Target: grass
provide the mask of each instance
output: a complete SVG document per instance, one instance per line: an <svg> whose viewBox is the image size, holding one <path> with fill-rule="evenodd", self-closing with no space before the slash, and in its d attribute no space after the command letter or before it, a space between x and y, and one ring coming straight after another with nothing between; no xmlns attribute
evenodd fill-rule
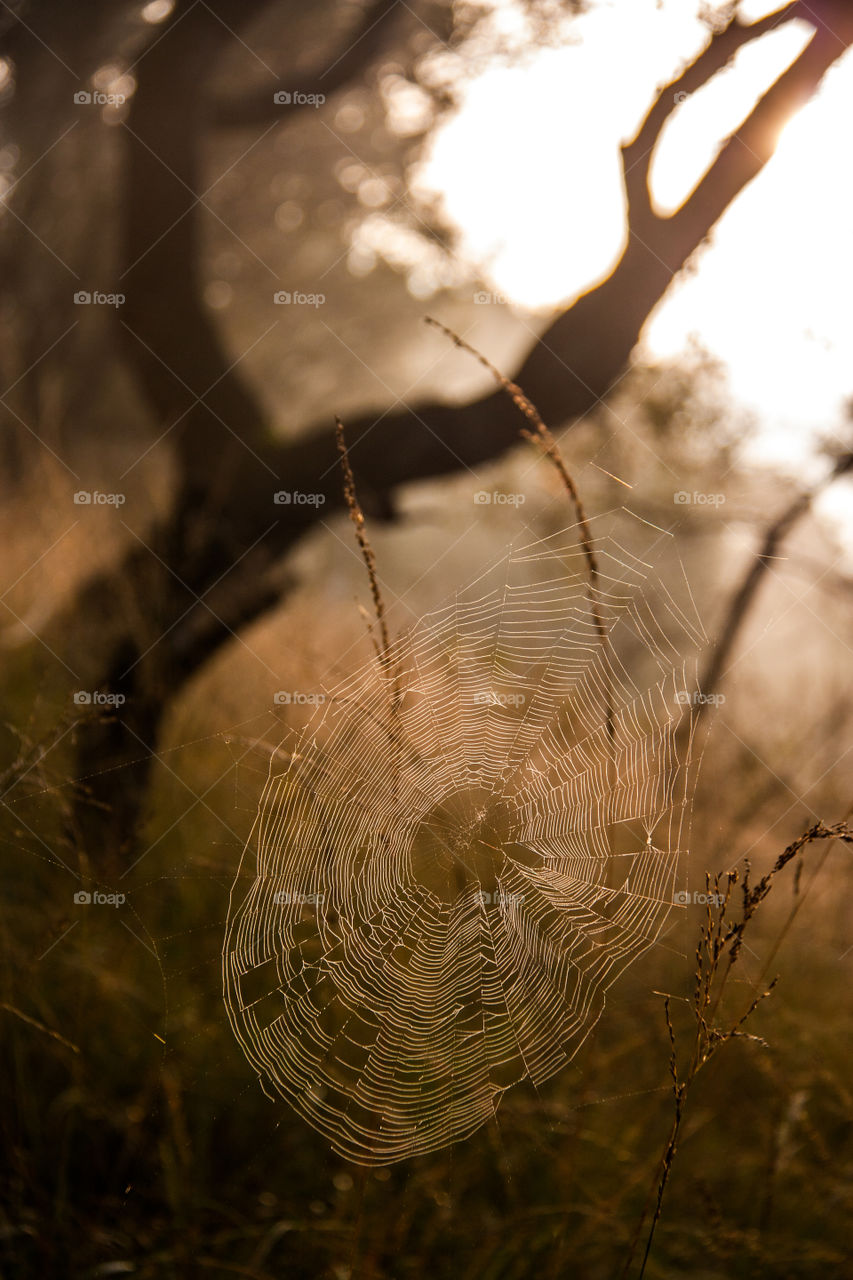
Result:
<svg viewBox="0 0 853 1280"><path fill-rule="evenodd" d="M850 1274L847 1225L853 1214L853 1109L846 1046L853 1030L843 951L850 941L819 895L844 903L853 891L846 826L810 825L790 813L777 836L765 832L791 808L785 784L762 781L761 820L755 814L757 780L738 756L722 755L696 805L692 858L699 867L724 848L740 872L708 881L722 903L677 914L673 928L612 989L604 1016L573 1062L538 1091L524 1084L506 1094L494 1123L445 1151L372 1172L346 1164L288 1108L264 1097L227 1025L219 985L219 958L229 889L266 761L253 755L232 766L215 729L215 690L202 686L184 751L165 755L145 827L150 851L127 882L127 909L76 909L77 874L97 885L97 850L76 849L68 840L69 755L53 733L6 731L4 787L14 788L0 812L6 883L0 906L0 1061L3 1081L0 1268L3 1277L282 1277L310 1280L529 1280L693 1277L699 1280L799 1280ZM38 685L33 674L8 689L11 707L33 701ZM747 874L738 851L751 845L762 874ZM801 870L814 843L823 843L813 874ZM773 1000L765 1000L771 968L780 975ZM206 801L187 808L186 785Z"/></svg>
<svg viewBox="0 0 853 1280"><path fill-rule="evenodd" d="M614 1277L624 1265L649 1189L659 1186L661 1144L674 1115L669 1037L654 988L669 991L681 1086L689 1078L689 1104L681 1107L677 1152L647 1270L647 1276L806 1277L845 1273L845 1215L850 1210L851 1108L843 1043L852 1019L841 1008L837 957L820 944L819 914L805 905L778 959L782 978L774 999L756 1006L747 1028L759 1041L737 1037L690 1075L692 1036L708 1049L713 1025L732 1029L752 1002L756 963L748 952L737 959L715 1022L696 1023L694 967L679 953L701 929L700 951L712 955L720 930L689 911L679 931L635 966L612 993L604 1017L574 1063L538 1093L524 1085L506 1095L495 1124L445 1152L368 1174L331 1156L324 1142L285 1107L265 1099L228 1030L218 990L218 955L230 867L230 851L213 852L211 874L169 878L192 840L210 843L216 825L211 816L169 840L132 899L158 953L159 963L113 918L90 914L41 960L35 959L69 913L66 877L38 875L38 865L23 855L16 866L17 895L1 909L3 949L3 1275L31 1276L120 1274L119 1263L141 1277L208 1275L403 1278L423 1277ZM769 953L787 918L787 905L769 894L750 919L745 941L760 958ZM849 892L850 872L841 862L828 871ZM728 951L719 951L714 972L720 979Z"/></svg>

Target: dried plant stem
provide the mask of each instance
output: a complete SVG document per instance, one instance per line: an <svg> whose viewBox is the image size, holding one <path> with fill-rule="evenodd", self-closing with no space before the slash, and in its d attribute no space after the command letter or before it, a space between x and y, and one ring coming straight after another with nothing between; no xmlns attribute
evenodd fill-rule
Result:
<svg viewBox="0 0 853 1280"><path fill-rule="evenodd" d="M680 1073L676 1039L670 1012L670 995L665 997L664 1008L671 1049L670 1068L673 1084L674 1108L673 1123L660 1161L654 1213L650 1225L638 1280L643 1280L675 1156L689 1088L698 1073L722 1045L749 1034L742 1029L758 1006L774 989L777 979L756 994L742 1015L724 1031L715 1025L714 1018L727 979L742 949L744 934L762 901L767 897L776 876L812 842L837 839L853 845L853 833L845 821L828 826L819 821L791 843L779 856L771 869L754 886L750 886L748 866L743 877L741 908L738 919L731 919L729 914L735 885L739 879L737 871L717 875L713 881L706 875L709 902L696 951L697 966L691 1004L695 1020L695 1035L686 1070ZM646 1213L644 1208L622 1275L628 1275Z"/></svg>
<svg viewBox="0 0 853 1280"><path fill-rule="evenodd" d="M581 546L588 569L588 591L592 618L604 655L609 651L610 641L601 604L599 567L587 516L576 485L554 438L535 406L519 385L510 380L474 347L445 325L431 317L425 317L426 323L444 333L456 346L472 355L492 376L531 426L520 430L521 436L537 445L555 468L574 507ZM610 673L605 660L603 667L605 724L610 747L608 761L608 779L611 795L615 794L616 780L616 729ZM609 842L612 849L612 836L609 832Z"/></svg>
<svg viewBox="0 0 853 1280"><path fill-rule="evenodd" d="M474 356L492 375L531 425L532 429L521 428L520 435L537 444L555 467L572 502L576 513L582 549L587 562L595 623L602 644L607 644L607 633L599 602L599 569L587 516L577 488L561 454L556 441L534 405L519 386L507 378L479 351L448 327L431 317L426 317L425 321L445 334L456 346Z"/></svg>
<svg viewBox="0 0 853 1280"><path fill-rule="evenodd" d="M374 553L367 536L365 518L358 499L353 473L350 464L343 423L336 415L336 441L344 478L343 490L345 502L356 532L356 537L367 572L374 605L375 616L380 630L381 644L377 644L374 637L374 646L383 668L388 671L390 666L391 644L386 620L384 603L379 585L376 561ZM369 628L372 636L372 626L368 623Z"/></svg>
<svg viewBox="0 0 853 1280"><path fill-rule="evenodd" d="M344 478L343 489L345 502L355 529L358 545L367 571L380 638L377 644L371 621L367 618L368 630L381 667L390 687L390 723L388 727L380 726L387 735L397 764L393 772L392 782L395 796L399 793L400 765L404 749L414 750L404 736L400 716L400 706L402 699L399 663L392 662L392 648L387 623L384 602L379 584L376 558L368 538L364 514L359 502L345 438L345 430L340 417L336 416L336 441Z"/></svg>
<svg viewBox="0 0 853 1280"><path fill-rule="evenodd" d="M811 887L819 877L827 859L832 851L834 842L838 837L834 836L827 839L820 857L812 873L811 879L801 894L799 886L803 863L799 863L796 870L794 887L795 901L783 926L768 955L758 982L762 982L780 947L787 936L795 920L805 901ZM853 814L853 806L850 806L844 815L843 821L848 822Z"/></svg>

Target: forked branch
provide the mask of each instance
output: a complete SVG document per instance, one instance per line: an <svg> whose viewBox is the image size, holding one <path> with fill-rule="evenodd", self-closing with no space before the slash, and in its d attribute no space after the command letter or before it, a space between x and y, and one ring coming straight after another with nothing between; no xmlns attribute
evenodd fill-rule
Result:
<svg viewBox="0 0 853 1280"><path fill-rule="evenodd" d="M751 24L743 23L735 16L720 30L715 33L701 54L661 90L649 109L632 141L623 145L622 154L626 186L631 216L640 210L652 217L648 184L651 162L662 128L678 104L705 85L730 62L739 49L798 16L809 18L800 0L794 0L783 8Z"/></svg>

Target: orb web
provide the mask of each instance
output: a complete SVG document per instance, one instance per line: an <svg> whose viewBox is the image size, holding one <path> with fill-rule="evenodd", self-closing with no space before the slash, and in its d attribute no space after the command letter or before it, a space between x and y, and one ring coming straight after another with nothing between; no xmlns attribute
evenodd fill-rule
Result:
<svg viewBox="0 0 853 1280"><path fill-rule="evenodd" d="M526 1078L538 1087L569 1061L602 1013L606 989L655 938L673 905L673 888L692 791L692 663L685 655L700 642L694 627L640 561L615 544L598 543L600 611L608 633L603 645L591 614L585 562L570 531L509 552L496 567L396 640L388 667L375 660L329 692L282 765L273 766L232 892L223 956L224 995L232 1027L268 1093L281 1095L345 1157L360 1164L385 1164L440 1148L467 1136L494 1115L504 1091Z"/></svg>

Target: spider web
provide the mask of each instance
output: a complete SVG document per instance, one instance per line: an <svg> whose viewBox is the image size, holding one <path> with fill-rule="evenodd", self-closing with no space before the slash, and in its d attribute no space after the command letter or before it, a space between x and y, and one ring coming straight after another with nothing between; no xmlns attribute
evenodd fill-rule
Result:
<svg viewBox="0 0 853 1280"><path fill-rule="evenodd" d="M232 892L223 955L224 997L233 1029L268 1093L281 1095L347 1159L366 1166L386 1164L456 1143L494 1116L504 1091L526 1078L538 1087L571 1059L602 1013L606 989L657 936L670 911L693 783L692 664L683 655L702 641L668 592L651 582L648 567L614 543L598 542L599 607L608 635L602 644L590 606L586 563L571 530L508 552L493 569L395 641L388 666L375 659L329 692L282 765L273 766Z"/></svg>

